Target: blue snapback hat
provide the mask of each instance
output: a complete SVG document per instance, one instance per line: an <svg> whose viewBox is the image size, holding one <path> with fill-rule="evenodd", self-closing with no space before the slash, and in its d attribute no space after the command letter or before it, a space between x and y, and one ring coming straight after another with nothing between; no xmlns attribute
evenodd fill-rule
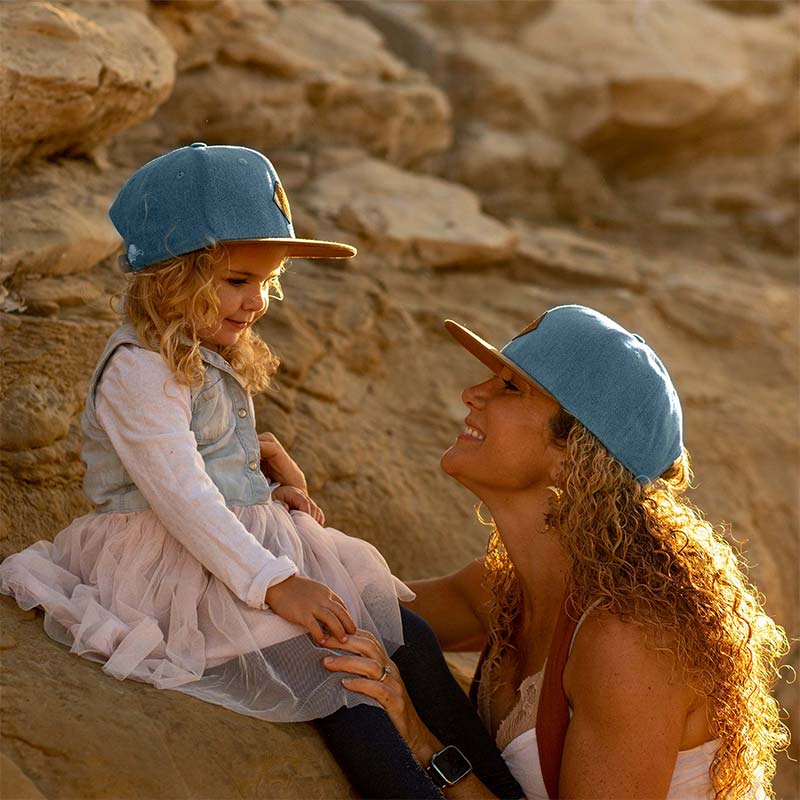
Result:
<svg viewBox="0 0 800 800"><path fill-rule="evenodd" d="M631 333L603 314L581 305L565 305L550 309L499 350L453 320L445 321L446 330L465 348L496 373L506 366L520 376L541 386L601 441L608 451L643 484L655 480L682 454L682 412L679 398L666 369L657 355L638 334Z"/></svg>
<svg viewBox="0 0 800 800"><path fill-rule="evenodd" d="M127 271L138 271L170 258L222 242L273 242L289 246L288 257L315 258L349 258L356 254L356 249L346 244L297 238L293 228L288 200L273 165L262 153L245 147L224 145L209 146L199 142L169 152L145 164L133 173L120 190L109 211L109 216L124 241Z"/></svg>

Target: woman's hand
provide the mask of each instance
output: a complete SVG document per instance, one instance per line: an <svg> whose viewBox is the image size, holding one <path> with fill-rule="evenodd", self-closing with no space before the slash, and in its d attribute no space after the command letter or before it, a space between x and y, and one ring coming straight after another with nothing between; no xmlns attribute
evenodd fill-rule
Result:
<svg viewBox="0 0 800 800"><path fill-rule="evenodd" d="M304 474L297 464L288 454L275 435L269 432L258 434L262 471L271 479L286 486L292 486L307 494L307 484Z"/></svg>
<svg viewBox="0 0 800 800"><path fill-rule="evenodd" d="M353 655L325 657L322 664L331 671L352 673L363 677L344 677L342 683L348 690L364 694L376 700L384 707L393 723L421 763L427 764L431 757L441 746L419 717L410 699L398 669L388 656L381 645L370 631L358 629L354 635L348 636L344 642L336 644L336 649L350 651Z"/></svg>
<svg viewBox="0 0 800 800"><path fill-rule="evenodd" d="M281 503L289 510L298 510L306 513L313 517L319 525L324 526L325 520L324 514L317 504L303 491L293 486L282 485L273 490L271 495L273 499Z"/></svg>
<svg viewBox="0 0 800 800"><path fill-rule="evenodd" d="M297 575L294 575L270 587L266 592L265 601L273 611L286 620L305 628L320 645L332 645L328 640L329 634L340 640L334 646L341 647L347 634L355 633L356 627L349 612L340 597L323 583Z"/></svg>

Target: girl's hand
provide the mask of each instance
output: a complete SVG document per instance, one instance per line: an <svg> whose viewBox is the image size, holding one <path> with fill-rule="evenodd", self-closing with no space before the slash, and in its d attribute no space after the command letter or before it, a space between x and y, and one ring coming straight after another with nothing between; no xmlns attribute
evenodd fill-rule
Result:
<svg viewBox="0 0 800 800"><path fill-rule="evenodd" d="M272 491L272 498L280 502L289 510L298 510L306 513L313 517L319 525L324 526L325 518L323 512L315 502L303 491L293 486L282 485Z"/></svg>
<svg viewBox="0 0 800 800"><path fill-rule="evenodd" d="M350 651L353 655L325 657L322 664L331 671L353 673L362 677L345 677L342 682L346 689L364 694L375 699L384 707L393 723L422 764L427 763L430 758L441 746L419 717L411 701L398 669L371 632L360 629L354 635L348 636L346 641L336 645L336 649Z"/></svg>
<svg viewBox="0 0 800 800"><path fill-rule="evenodd" d="M334 645L339 648L345 640L346 635L356 632L356 626L342 600L327 586L317 581L297 575L295 575L270 587L266 592L265 601L275 613L290 622L306 628L320 645L330 645L329 635L334 635L339 641Z"/></svg>
<svg viewBox="0 0 800 800"><path fill-rule="evenodd" d="M297 464L288 454L275 435L269 432L258 434L261 459L261 469L268 477L286 486L293 486L307 493L307 484L304 474Z"/></svg>

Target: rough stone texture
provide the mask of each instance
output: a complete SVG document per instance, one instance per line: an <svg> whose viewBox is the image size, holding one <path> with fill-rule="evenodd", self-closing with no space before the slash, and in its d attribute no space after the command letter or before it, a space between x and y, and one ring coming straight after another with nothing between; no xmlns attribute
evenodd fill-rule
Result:
<svg viewBox="0 0 800 800"><path fill-rule="evenodd" d="M99 665L77 658L40 633L41 619L33 612L22 612L7 598L1 598L3 629L15 643L3 651L3 687L2 722L5 755L25 773L19 785L35 787L29 796L58 800L79 797L167 800L203 798L323 798L351 796L339 769L309 724L273 726L170 692L162 692L136 682L121 682L102 673ZM31 697L47 698L47 702L31 702ZM10 800L26 796L3 794Z"/></svg>
<svg viewBox="0 0 800 800"><path fill-rule="evenodd" d="M450 267L500 261L515 250L516 235L496 220L483 214L477 196L460 186L437 178L408 173L381 162L366 159L323 175L306 187L301 199L301 204L319 220L326 220L340 230L365 242L380 244L382 255L405 267Z"/></svg>
<svg viewBox="0 0 800 800"><path fill-rule="evenodd" d="M3 217L0 223L3 245L0 255L0 279L12 278L10 285L16 286L36 275L64 275L85 272L119 248L119 238L107 215L108 208L123 178L120 172L103 173L90 163L78 161L63 161L57 164L35 163L9 175L2 185Z"/></svg>
<svg viewBox="0 0 800 800"><path fill-rule="evenodd" d="M7 166L31 155L43 156L59 152L84 153L112 137L117 132L148 117L171 91L174 80L174 55L161 34L132 3L78 2L68 4L23 1L3 4L0 14L3 45L0 51L0 103L4 106L0 131L3 142L3 164Z"/></svg>
<svg viewBox="0 0 800 800"><path fill-rule="evenodd" d="M4 63L22 47L42 78L20 83L23 98L40 91L42 114L23 117L4 99L3 123L26 134L4 135L3 217L2 306L0 412L0 556L55 533L89 508L81 493L79 410L94 361L116 319L106 299L124 285L114 268L115 237L104 211L125 176L146 159L198 138L267 148L287 186L299 235L341 236L361 249L352 264L295 261L283 280L287 300L272 306L258 328L284 362L273 390L256 398L258 429L275 431L299 461L331 525L374 542L403 579L447 573L482 551L488 532L473 517L474 497L439 472L438 459L464 425L463 387L484 378L484 370L445 335L441 319L452 316L499 345L550 305L577 302L595 306L645 336L662 355L682 395L697 484L691 495L712 520L730 523L774 617L799 637L797 490L800 469L797 232L800 173L790 88L796 85L797 3L693 2L423 2L293 3L232 0L116 4L3 4ZM263 724L171 693L113 679L45 637L39 617L0 597L2 709L0 794L11 798L142 797L348 797L348 786L311 727ZM800 797L799 771L783 757L776 786L779 798ZM776 695L790 711L797 739L797 686L780 684ZM153 115L163 93L173 60L180 71L173 93ZM91 153L91 160L40 157L63 150ZM475 661L452 662L463 682ZM130 50L144 33L155 50ZM22 26L7 48L9 18ZM83 86L101 86L88 102ZM105 53L113 30L114 60Z"/></svg>
<svg viewBox="0 0 800 800"><path fill-rule="evenodd" d="M694 155L735 148L754 151L783 141L798 130L796 82L791 76L798 59L791 27L783 28L757 19L738 25L731 17L694 2L606 3L598 2L560 3L524 30L519 41L526 52L548 63L557 64L581 79L581 88L552 94L552 86L540 87L558 107L562 128L573 142L578 143L609 167L646 169L648 163L663 165L668 152L688 143Z"/></svg>
<svg viewBox="0 0 800 800"><path fill-rule="evenodd" d="M403 53L446 89L453 105L455 146L441 156L438 168L446 175L479 190L488 210L502 215L514 206L540 218L581 224L626 225L631 209L617 196L624 174L660 176L675 170L692 171L707 164L712 170L721 156L746 154L751 160L789 145L796 151L800 114L796 89L800 8L796 3L765 3L759 15L745 2L709 5L687 0L672 2L577 2L477 4L468 5L433 2L365 2L343 4L378 25L394 52ZM747 232L786 252L795 246L795 195L789 207L769 209L746 220L730 220ZM542 136L557 143L565 153L554 164L551 144L542 146ZM561 202L553 202L552 186L561 186ZM505 178L510 170L519 177L509 183ZM472 167L486 163L488 172ZM750 178L759 187L760 177Z"/></svg>
<svg viewBox="0 0 800 800"><path fill-rule="evenodd" d="M383 48L380 35L370 26L326 2L268 4L242 0L202 5L171 4L154 7L153 18L174 44L180 57L175 99L156 118L170 138L181 140L203 139L208 141L247 140L250 145L268 150L287 145L310 148L340 144L357 145L378 156L402 164L412 163L429 154L443 150L450 142L449 105L445 96Z"/></svg>
<svg viewBox="0 0 800 800"><path fill-rule="evenodd" d="M610 245L565 230L545 228L533 228L518 221L521 238L513 275L526 283L540 285L552 284L555 280L558 284L598 286L606 285L627 287L633 291L641 291L644 287L640 255L628 248Z"/></svg>

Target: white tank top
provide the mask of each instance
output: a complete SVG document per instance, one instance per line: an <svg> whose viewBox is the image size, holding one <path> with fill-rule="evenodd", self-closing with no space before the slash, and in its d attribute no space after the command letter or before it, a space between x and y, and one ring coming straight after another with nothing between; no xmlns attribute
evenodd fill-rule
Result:
<svg viewBox="0 0 800 800"><path fill-rule="evenodd" d="M549 800L540 765L535 726L543 670L525 678L520 685L518 701L497 729L496 743L509 769L523 790L527 800ZM666 800L712 800L714 796L709 770L719 742L715 739L689 750L679 751ZM491 676L479 683L477 703L479 714L491 731L490 705L491 690ZM570 644L571 651L578 631L589 613L590 609L579 620ZM766 797L761 789L751 795L756 800Z"/></svg>

